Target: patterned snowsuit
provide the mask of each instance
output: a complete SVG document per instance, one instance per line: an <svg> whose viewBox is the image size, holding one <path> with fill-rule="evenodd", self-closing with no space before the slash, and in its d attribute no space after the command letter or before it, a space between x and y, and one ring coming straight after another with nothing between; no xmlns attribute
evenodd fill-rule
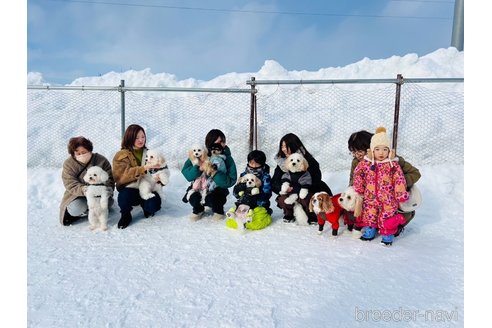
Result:
<svg viewBox="0 0 492 328"><path fill-rule="evenodd" d="M354 172L354 190L364 196L361 220L364 226L369 226L374 228L378 228L381 235L388 235L396 233L399 224L404 224L405 220L403 216L397 212L399 203L407 200L409 195L406 189L406 181L402 170L398 163L398 159L379 161L375 161L374 164L366 157L364 161L360 162L357 166Z"/></svg>

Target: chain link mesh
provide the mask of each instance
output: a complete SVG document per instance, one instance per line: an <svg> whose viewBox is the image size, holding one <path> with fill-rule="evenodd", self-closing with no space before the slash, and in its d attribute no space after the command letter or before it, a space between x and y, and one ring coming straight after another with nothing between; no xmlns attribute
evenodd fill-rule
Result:
<svg viewBox="0 0 492 328"><path fill-rule="evenodd" d="M354 85L331 84L327 85L293 85L257 86L257 146L267 154L267 164L274 165L273 157L278 151L280 138L288 132L296 133L320 164L322 171L347 170L352 157L348 150L347 142L351 133L364 129L372 133L379 126L385 126L390 136L393 131L395 96L395 84L364 84ZM195 143L203 144L207 132L213 128L221 129L227 137L227 142L240 169L246 158L249 148L250 93L210 93L126 91L125 96L125 107L126 125L134 123L144 127L147 134L147 147L160 149L166 157L171 167L180 168L186 159L188 149ZM66 146L70 137L82 135L94 142L94 151L103 154L111 161L121 143L121 94L115 91L88 91L34 90L28 89L28 166L60 167L68 155ZM450 92L435 89L427 84L402 84L398 132L397 152L416 166L438 164L444 162L464 163L464 99L461 84L449 87ZM433 147L437 144L443 147Z"/></svg>
<svg viewBox="0 0 492 328"><path fill-rule="evenodd" d="M360 85L333 85L316 86L262 86L257 95L258 127L258 146L273 157L278 151L280 138L288 132L296 133L303 142L308 151L318 160L322 171L348 170L352 157L348 149L348 139L353 132L364 130L374 133L377 126L385 126L390 139L393 131L396 86L392 84ZM416 166L437 164L448 161L464 163L464 100L462 91L445 92L414 84L404 84L401 88L399 122L397 144L397 153ZM437 149L434 144L442 145L435 154L430 154ZM446 145L451 141L453 145Z"/></svg>
<svg viewBox="0 0 492 328"><path fill-rule="evenodd" d="M248 151L250 99L250 93L196 93L192 94L179 92L139 92L126 91L125 96L125 117L126 127L130 124L139 124L145 129L147 136L147 147L160 149L166 158L170 167L180 168L186 159L188 150L195 142L204 145L205 137L210 129L215 128L222 130L226 136L227 142L233 153L234 158L245 161ZM121 147L121 96L119 92L106 91L100 92L94 91L28 90L28 147L28 166L60 167L68 155L67 150L68 141L71 137L83 135L94 143L94 152L102 154L111 161L114 155Z"/></svg>

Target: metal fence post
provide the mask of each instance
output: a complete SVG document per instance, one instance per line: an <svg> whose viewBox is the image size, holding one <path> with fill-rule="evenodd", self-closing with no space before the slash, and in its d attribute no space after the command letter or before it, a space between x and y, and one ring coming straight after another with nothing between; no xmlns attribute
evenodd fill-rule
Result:
<svg viewBox="0 0 492 328"><path fill-rule="evenodd" d="M400 101L401 91L401 87L404 82L403 81L403 76L400 74L397 75L396 89L395 102L394 113L393 134L393 138L392 142L393 148L396 152L397 145L398 129L399 121Z"/></svg>
<svg viewBox="0 0 492 328"><path fill-rule="evenodd" d="M119 90L121 94L121 134L122 138L123 138L125 131L125 92L123 89L125 85L125 80L121 80L120 83Z"/></svg>
<svg viewBox="0 0 492 328"><path fill-rule="evenodd" d="M249 151L250 153L253 149L257 149L257 134L256 103L255 82L255 77L251 77L251 90L252 88L251 94L250 115L250 125L249 146Z"/></svg>

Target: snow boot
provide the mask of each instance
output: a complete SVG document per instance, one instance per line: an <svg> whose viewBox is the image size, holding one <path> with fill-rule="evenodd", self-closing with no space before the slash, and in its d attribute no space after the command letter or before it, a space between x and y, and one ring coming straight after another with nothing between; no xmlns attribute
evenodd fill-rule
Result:
<svg viewBox="0 0 492 328"><path fill-rule="evenodd" d="M381 240L381 244L385 245L386 246L391 246L393 242L394 238L394 235L383 235Z"/></svg>
<svg viewBox="0 0 492 328"><path fill-rule="evenodd" d="M376 228L370 227L365 227L365 228L364 232L360 238L362 240L366 241L370 241L374 239L376 234Z"/></svg>
<svg viewBox="0 0 492 328"><path fill-rule="evenodd" d="M132 220L132 217L130 212L125 212L127 213L122 213L121 217L118 223L118 229L124 229L129 226Z"/></svg>
<svg viewBox="0 0 492 328"><path fill-rule="evenodd" d="M68 226L80 219L80 217L75 217L71 216L68 212L68 210L65 210L64 216L63 219L63 224L64 226Z"/></svg>
<svg viewBox="0 0 492 328"><path fill-rule="evenodd" d="M394 237L398 237L404 230L404 225L398 225L397 230L397 231L394 235Z"/></svg>
<svg viewBox="0 0 492 328"><path fill-rule="evenodd" d="M143 210L144 216L146 218L153 217L155 213L152 213L145 210Z"/></svg>
<svg viewBox="0 0 492 328"><path fill-rule="evenodd" d="M287 223L291 223L295 221L295 218L293 216L285 215L283 219L283 222Z"/></svg>

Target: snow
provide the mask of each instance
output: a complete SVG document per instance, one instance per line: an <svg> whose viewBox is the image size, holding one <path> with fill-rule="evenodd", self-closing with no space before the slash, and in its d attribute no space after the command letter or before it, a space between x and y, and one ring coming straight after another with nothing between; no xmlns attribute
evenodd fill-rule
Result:
<svg viewBox="0 0 492 328"><path fill-rule="evenodd" d="M443 163L435 166L418 166L423 176L418 183L424 199L415 218L390 248L381 246L378 238L370 242L362 242L346 230L334 238L327 232L318 236L316 226L303 227L284 223L272 197L274 211L272 225L262 230L242 233L226 228L224 222L215 222L208 216L197 222L187 219L192 207L180 201L188 184L178 169L171 169L171 182L164 190L166 197L161 210L153 218L145 219L140 208L133 208L133 224L123 231L116 228L119 217L118 206L114 205L110 214L109 231L91 233L86 219L66 228L58 223L58 209L64 190L61 180L61 163L59 168L34 167L27 169L27 326L32 327L379 327L462 327L464 323L464 164ZM100 77L80 77L71 85L113 85L123 79L133 86L231 87L253 74L258 78L285 79L361 78L394 78L394 71L410 77L463 77L463 53L449 47L419 58L415 54L378 60L364 60L342 68L328 68L315 72L289 72L273 61L269 61L256 73L230 73L210 81L176 81L171 73L152 74L149 70L107 74ZM323 172L323 178L335 192L341 192L347 185L350 163L348 158L346 171ZM29 72L28 83L46 83L39 73ZM231 148L239 173L245 168L245 159L235 157ZM115 150L101 153L111 160ZM28 135L28 142L34 142L37 134ZM235 201L230 194L225 209ZM304 144L316 143L306 136ZM443 131L443 135L450 135L453 131ZM436 143L430 147L443 147Z"/></svg>

